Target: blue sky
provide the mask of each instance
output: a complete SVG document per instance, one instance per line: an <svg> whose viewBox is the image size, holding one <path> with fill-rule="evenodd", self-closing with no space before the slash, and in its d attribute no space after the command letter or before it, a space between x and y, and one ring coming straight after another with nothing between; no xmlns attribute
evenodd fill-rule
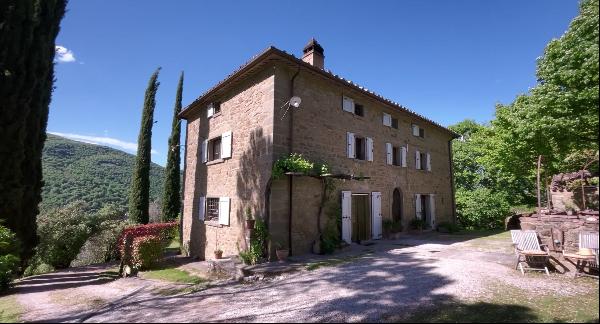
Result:
<svg viewBox="0 0 600 324"><path fill-rule="evenodd" d="M535 85L535 62L549 41L562 35L578 11L578 2L558 0L520 1L272 1L129 1L71 0L56 43L62 47L56 69L57 81L51 104L48 131L95 143L102 143L134 153L139 129L144 92L150 75L158 66L162 66L153 133L153 161L164 166L177 81L180 71L185 71L183 102L185 106L254 55L272 45L298 56L309 39L314 36L325 49L325 67L444 125L449 125L470 117L480 122L492 120L496 103L510 103L515 97Z"/></svg>

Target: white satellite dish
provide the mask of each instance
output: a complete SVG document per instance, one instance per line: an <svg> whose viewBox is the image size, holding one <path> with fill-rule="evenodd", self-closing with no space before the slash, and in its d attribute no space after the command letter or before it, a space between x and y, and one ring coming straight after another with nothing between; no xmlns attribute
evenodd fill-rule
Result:
<svg viewBox="0 0 600 324"><path fill-rule="evenodd" d="M290 99L289 104L295 108L298 108L300 106L301 102L301 98L296 96L295 96Z"/></svg>

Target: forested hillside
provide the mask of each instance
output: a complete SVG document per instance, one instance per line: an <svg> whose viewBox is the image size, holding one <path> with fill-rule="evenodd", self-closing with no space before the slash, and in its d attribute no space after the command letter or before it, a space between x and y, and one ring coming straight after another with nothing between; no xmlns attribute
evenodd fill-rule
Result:
<svg viewBox="0 0 600 324"><path fill-rule="evenodd" d="M107 203L115 203L126 208L131 178L135 162L135 156L112 148L74 141L61 137L49 134L43 152L43 198L40 208L42 212L50 208L62 206L74 201L81 200L87 203L93 210L97 210ZM156 164L152 164L150 172L150 199L155 200L161 197L164 175L164 168Z"/></svg>

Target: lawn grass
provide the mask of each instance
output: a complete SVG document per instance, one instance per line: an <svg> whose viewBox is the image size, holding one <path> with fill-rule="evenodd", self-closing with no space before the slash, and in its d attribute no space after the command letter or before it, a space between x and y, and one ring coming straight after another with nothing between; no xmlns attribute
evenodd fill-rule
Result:
<svg viewBox="0 0 600 324"><path fill-rule="evenodd" d="M392 321L413 322L536 322L598 322L599 315L599 295L598 291L584 293L573 296L538 296L535 292L527 291L508 285L495 285L493 295L478 302L447 301L438 303L434 308L417 309L411 316L400 318L389 317Z"/></svg>
<svg viewBox="0 0 600 324"><path fill-rule="evenodd" d="M165 249L168 252L179 252L180 250L180 243L178 238L174 238L170 243Z"/></svg>
<svg viewBox="0 0 600 324"><path fill-rule="evenodd" d="M206 279L201 277L192 275L186 271L174 268L164 268L166 269L161 269L145 271L141 273L143 278L160 280L172 282L177 283L190 284L195 285L203 283L207 281Z"/></svg>
<svg viewBox="0 0 600 324"><path fill-rule="evenodd" d="M24 311L21 305L17 301L16 296L12 295L6 296L0 296L0 323L15 323L20 322L20 317Z"/></svg>

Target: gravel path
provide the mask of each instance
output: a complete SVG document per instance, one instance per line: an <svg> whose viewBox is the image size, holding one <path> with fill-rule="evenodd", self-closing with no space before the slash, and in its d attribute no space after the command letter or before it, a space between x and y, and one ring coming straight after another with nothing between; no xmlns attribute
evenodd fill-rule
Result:
<svg viewBox="0 0 600 324"><path fill-rule="evenodd" d="M524 277L509 267L512 256L504 254L489 257L489 253L464 250L460 243L422 244L410 246L419 243L405 240L377 244L370 247L371 253L343 264L310 271L303 271L253 283L231 284L215 287L198 292L162 297L157 291L169 286L168 284L138 279L124 279L109 282L93 281L96 275L102 272L102 268L87 268L70 274L77 280L76 286L50 290L37 288L29 280L20 284L19 301L29 309L23 320L61 322L69 321L112 322L202 322L210 321L249 322L380 321L410 313L414 309L450 301L468 302L486 297L494 291L491 285L500 283L523 289L535 289L537 294L568 295L580 293L584 290L598 289L597 285L591 287L558 275L549 278L533 274ZM68 273L56 273L54 278L65 278ZM90 282L79 282L83 278L92 278ZM50 278L44 278L56 285Z"/></svg>

